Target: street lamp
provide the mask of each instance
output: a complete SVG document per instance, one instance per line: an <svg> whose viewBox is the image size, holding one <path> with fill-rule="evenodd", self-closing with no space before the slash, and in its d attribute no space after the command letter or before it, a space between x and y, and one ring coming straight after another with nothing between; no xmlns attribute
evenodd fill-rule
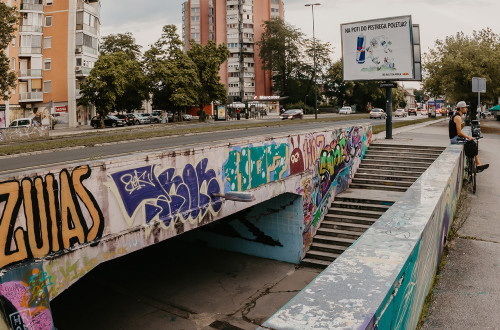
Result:
<svg viewBox="0 0 500 330"><path fill-rule="evenodd" d="M307 100L308 94L306 94L305 97L304 102L304 106L307 107ZM306 110L305 108L304 110Z"/></svg>
<svg viewBox="0 0 500 330"><path fill-rule="evenodd" d="M315 106L314 111L315 115L315 119L317 119L317 100L316 71L316 47L315 34L314 13L314 6L318 6L322 4L318 3L315 3L313 4L307 4L304 6L308 7L310 6L312 10L312 14L313 32L313 64L314 68L313 73L314 91L315 95Z"/></svg>

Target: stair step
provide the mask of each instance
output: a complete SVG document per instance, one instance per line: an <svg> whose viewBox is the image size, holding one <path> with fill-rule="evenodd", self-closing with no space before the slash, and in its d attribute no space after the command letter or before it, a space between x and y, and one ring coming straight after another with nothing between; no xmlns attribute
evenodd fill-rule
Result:
<svg viewBox="0 0 500 330"><path fill-rule="evenodd" d="M339 245L343 245L348 247L352 245L357 239L338 237L337 237L326 235L316 234L314 237L314 241L320 243L330 244Z"/></svg>
<svg viewBox="0 0 500 330"><path fill-rule="evenodd" d="M320 227L317 231L317 234L322 235L335 237L356 239L360 237L363 233L363 232L350 231L346 230L333 229Z"/></svg>
<svg viewBox="0 0 500 330"><path fill-rule="evenodd" d="M353 209L334 207L331 206L328 211L328 214L341 214L354 216L358 216L372 218L377 219L386 211L375 211L365 210Z"/></svg>
<svg viewBox="0 0 500 330"><path fill-rule="evenodd" d="M389 180L371 179L367 179L354 177L352 181L352 183L366 184L377 184L386 186L405 187L409 187L417 180L409 181L397 181Z"/></svg>
<svg viewBox="0 0 500 330"><path fill-rule="evenodd" d="M400 171L419 172L423 173L426 169L427 171L428 166L405 165L383 164L374 164L362 163L365 161L363 161L360 166L358 170L363 170L367 169L372 170L389 170Z"/></svg>
<svg viewBox="0 0 500 330"><path fill-rule="evenodd" d="M384 149L397 151L400 150L421 150L425 151L426 150L439 151L443 152L446 148L443 147L427 146L400 145L386 144L372 144L368 147L371 149Z"/></svg>
<svg viewBox="0 0 500 330"><path fill-rule="evenodd" d="M328 267L331 263L331 262L323 260L308 258L304 258L301 263L302 265L319 268L324 268Z"/></svg>
<svg viewBox="0 0 500 330"><path fill-rule="evenodd" d="M341 255L340 254L322 251L316 250L309 250L306 254L306 258L309 258L323 260L332 262L337 258Z"/></svg>
<svg viewBox="0 0 500 330"><path fill-rule="evenodd" d="M323 220L321 223L321 228L325 228L341 230L356 232L360 232L362 233L366 231L367 229L371 227L371 225L363 224L352 223L339 221Z"/></svg>
<svg viewBox="0 0 500 330"><path fill-rule="evenodd" d="M381 159L379 160L394 161L409 161L421 163L431 163L435 161L437 159L434 157L421 157L399 156L381 155L365 154L364 159L365 160L376 160Z"/></svg>
<svg viewBox="0 0 500 330"><path fill-rule="evenodd" d="M353 215L341 214L326 214L325 216L325 220L336 221L340 221L348 223L355 223L362 224L371 225L379 218L370 218Z"/></svg>
<svg viewBox="0 0 500 330"><path fill-rule="evenodd" d="M384 190L393 191L404 192L408 189L404 187L389 186L383 185L364 184L356 183L352 183L350 187L352 188L361 189L369 189Z"/></svg>
<svg viewBox="0 0 500 330"><path fill-rule="evenodd" d="M372 158L368 158L367 160L366 156L362 161L366 164L379 164L402 165L416 165L420 167L428 166L432 164L434 160L430 161L423 161L407 160L402 158L399 160L392 159Z"/></svg>
<svg viewBox="0 0 500 330"><path fill-rule="evenodd" d="M331 207L345 208L352 209L358 209L384 212L390 207L389 205L379 204L374 204L358 202L342 201L335 200L331 205Z"/></svg>
<svg viewBox="0 0 500 330"><path fill-rule="evenodd" d="M365 173L359 173L359 172L355 174L355 178L366 179L376 179L380 180L397 181L409 181L414 182L419 177L414 177L403 175L393 175L386 173L388 174L378 174L377 171L372 171L375 172L371 174Z"/></svg>
<svg viewBox="0 0 500 330"><path fill-rule="evenodd" d="M342 253L348 248L348 246L342 245L328 244L317 242L316 243L313 239L313 243L311 245L311 250L315 250L341 254Z"/></svg>
<svg viewBox="0 0 500 330"><path fill-rule="evenodd" d="M385 157L400 157L421 158L430 158L435 159L441 154L435 153L431 153L409 152L399 152L395 153L387 151L368 150L365 154L365 158L366 156Z"/></svg>
<svg viewBox="0 0 500 330"><path fill-rule="evenodd" d="M369 167L363 168L365 167L360 167L356 173L356 175L369 175L373 174L377 175L384 175L405 176L415 178L416 178L420 177L423 172L424 171L415 171L391 170Z"/></svg>

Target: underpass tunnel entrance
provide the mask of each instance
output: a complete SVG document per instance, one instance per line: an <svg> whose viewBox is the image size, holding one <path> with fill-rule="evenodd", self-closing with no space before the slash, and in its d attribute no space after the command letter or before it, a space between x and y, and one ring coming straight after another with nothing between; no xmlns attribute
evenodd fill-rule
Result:
<svg viewBox="0 0 500 330"><path fill-rule="evenodd" d="M51 308L55 326L59 329L157 329L161 328L184 329L195 329L203 325L218 329L221 323L236 329L253 328L272 315L313 279L317 276L320 270L298 266L302 252L303 217L302 197L294 194L284 194L230 216L127 255L104 263L98 266L52 301ZM286 289L281 288L286 282Z"/></svg>

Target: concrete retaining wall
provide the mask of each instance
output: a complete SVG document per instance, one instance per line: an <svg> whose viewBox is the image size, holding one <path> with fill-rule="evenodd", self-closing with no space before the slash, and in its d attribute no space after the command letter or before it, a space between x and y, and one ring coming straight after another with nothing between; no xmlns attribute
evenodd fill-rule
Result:
<svg viewBox="0 0 500 330"><path fill-rule="evenodd" d="M49 126L42 126L38 127L30 127L8 128L0 128L0 142L7 142L27 140L46 137L49 137Z"/></svg>
<svg viewBox="0 0 500 330"><path fill-rule="evenodd" d="M12 328L28 324L38 324L37 329L52 329L52 322L49 301L99 264L218 220L287 193L300 196L302 214L298 215L302 223L294 227L297 238L292 239L299 248L295 255L304 254L317 227L335 194L347 187L371 140L371 127L348 127L344 129L310 132L297 132L291 135L242 139L230 143L169 152L145 153L62 167L53 167L20 173L13 177L0 177L0 270L0 296L8 322ZM225 200L214 195L233 191L249 191L256 197L253 203L245 203Z"/></svg>
<svg viewBox="0 0 500 330"><path fill-rule="evenodd" d="M418 322L425 298L431 287L455 212L462 185L464 159L461 146L454 145L447 148L442 154L396 203L350 248L344 253L303 290L278 312L262 325L274 329L323 329L346 328L369 329L373 328L388 329L414 329Z"/></svg>

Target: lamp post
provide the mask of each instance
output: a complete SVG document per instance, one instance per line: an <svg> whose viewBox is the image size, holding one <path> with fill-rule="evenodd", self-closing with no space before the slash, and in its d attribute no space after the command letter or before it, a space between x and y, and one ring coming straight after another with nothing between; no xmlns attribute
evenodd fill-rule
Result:
<svg viewBox="0 0 500 330"><path fill-rule="evenodd" d="M307 93L305 96L304 102L304 106L307 107L307 102L306 104L308 95ZM304 110L306 110L305 108Z"/></svg>
<svg viewBox="0 0 500 330"><path fill-rule="evenodd" d="M315 119L317 119L317 98L316 77L316 47L315 34L314 13L314 6L318 6L322 4L319 3L316 3L312 4L307 4L304 6L308 7L310 6L312 10L312 14L313 32L313 68L314 66L313 73L314 91L315 95L315 107L314 109Z"/></svg>

